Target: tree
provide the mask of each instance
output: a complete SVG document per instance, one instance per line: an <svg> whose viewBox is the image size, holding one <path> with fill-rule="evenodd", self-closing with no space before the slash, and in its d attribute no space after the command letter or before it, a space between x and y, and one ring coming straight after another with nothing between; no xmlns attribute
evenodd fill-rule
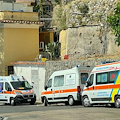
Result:
<svg viewBox="0 0 120 120"><path fill-rule="evenodd" d="M119 47L120 45L120 3L118 3L116 7L113 15L107 17L107 21L110 25L110 26L112 29L114 33L115 37L115 42Z"/></svg>
<svg viewBox="0 0 120 120"><path fill-rule="evenodd" d="M61 2L61 0L53 0L58 4L62 3Z"/></svg>
<svg viewBox="0 0 120 120"><path fill-rule="evenodd" d="M48 53L50 56L51 61L52 60L59 57L60 55L60 43L58 42L53 42L50 44L49 42L48 45L45 45L45 50L44 51Z"/></svg>

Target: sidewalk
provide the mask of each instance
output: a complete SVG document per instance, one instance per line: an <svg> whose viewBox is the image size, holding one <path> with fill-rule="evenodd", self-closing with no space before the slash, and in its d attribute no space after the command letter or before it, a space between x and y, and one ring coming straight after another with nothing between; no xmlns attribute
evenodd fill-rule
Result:
<svg viewBox="0 0 120 120"><path fill-rule="evenodd" d="M37 106L39 104L40 105L44 104L40 101L36 101Z"/></svg>

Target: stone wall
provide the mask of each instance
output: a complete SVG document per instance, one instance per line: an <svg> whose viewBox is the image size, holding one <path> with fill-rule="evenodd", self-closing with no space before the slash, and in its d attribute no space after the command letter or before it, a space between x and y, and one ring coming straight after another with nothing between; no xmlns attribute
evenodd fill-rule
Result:
<svg viewBox="0 0 120 120"><path fill-rule="evenodd" d="M58 25L58 28L64 24L63 21L64 20L59 21L60 19L65 19L66 24L65 24L67 29L63 31L60 32L61 52L61 59L63 59L66 53L67 54L69 55L69 59L78 59L81 57L89 57L92 55L113 54L117 51L119 51L119 47L116 46L114 41L115 37L112 33L110 28L106 21L108 16L112 14L113 14L115 8L119 0L69 0L63 0L63 5L62 10L63 12L61 18L55 20L58 22L53 22ZM57 10L62 6L57 6L54 12L56 13L56 14L60 13L60 9L57 13ZM89 8L88 11L82 11L86 8L84 7L88 7ZM69 2L68 3L68 4L65 3ZM55 16L54 16L55 18L57 17ZM58 23L63 23L61 24Z"/></svg>
<svg viewBox="0 0 120 120"><path fill-rule="evenodd" d="M102 64L102 62L107 61L120 61L120 59L107 59L103 58L99 59L97 58L93 58L95 59L89 59L81 60L77 60L71 61L73 60L69 61L71 60L67 61L69 60L59 61L47 61L46 64L45 71L46 69L45 78L45 84L47 82L49 78L52 74L53 72L61 70L69 69L75 67L76 65L87 66L94 66Z"/></svg>
<svg viewBox="0 0 120 120"><path fill-rule="evenodd" d="M65 34L65 31L63 31L60 33L61 51L61 59L63 59L66 53L67 55L68 53L70 61L72 59L78 59L82 57L90 57L94 55L103 55L101 54L113 55L115 52L120 50L120 48L116 45L114 40L115 38L115 37L110 30L105 28L105 27L98 26L94 26L90 25L92 26L87 26L75 28L68 28Z"/></svg>

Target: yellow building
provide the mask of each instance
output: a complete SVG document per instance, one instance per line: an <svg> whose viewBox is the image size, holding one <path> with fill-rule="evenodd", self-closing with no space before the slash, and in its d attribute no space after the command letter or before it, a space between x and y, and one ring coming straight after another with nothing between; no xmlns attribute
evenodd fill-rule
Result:
<svg viewBox="0 0 120 120"><path fill-rule="evenodd" d="M27 13L18 12L18 14L16 14L17 18L20 18L19 20L17 19L17 21L15 16L15 19L13 14L12 19L8 19L7 15L6 14L5 16L6 12L0 12L0 75L5 75L10 74L13 68L11 64L12 62L17 61L31 61L35 60L36 56L39 55L39 27L43 26L43 23L39 22L37 17L36 20L33 16L29 21L26 19L24 18L30 18L30 17L32 13L29 14ZM12 15L13 12L9 12L9 15ZM22 17L26 15L24 14L27 14L27 17ZM17 15L19 14L20 16ZM35 14L34 12L33 14ZM20 17L21 15L21 18Z"/></svg>

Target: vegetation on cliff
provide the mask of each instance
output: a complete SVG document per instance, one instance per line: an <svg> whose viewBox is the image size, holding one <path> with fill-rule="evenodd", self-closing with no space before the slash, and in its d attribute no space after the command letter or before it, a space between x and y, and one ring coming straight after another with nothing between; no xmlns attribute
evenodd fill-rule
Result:
<svg viewBox="0 0 120 120"><path fill-rule="evenodd" d="M58 28L58 32L59 31L66 29L70 27L76 27L88 25L97 25L106 24L106 17L114 12L114 8L115 8L118 1L118 0L100 0L74 0L70 2L66 2L66 4L63 4L63 2L54 7L53 15L54 21L52 22L52 26L56 26Z"/></svg>
<svg viewBox="0 0 120 120"><path fill-rule="evenodd" d="M120 3L118 3L116 8L115 9L114 14L113 14L109 16L108 16L107 20L110 25L110 26L112 29L116 38L115 37L115 41L119 47L120 45Z"/></svg>

